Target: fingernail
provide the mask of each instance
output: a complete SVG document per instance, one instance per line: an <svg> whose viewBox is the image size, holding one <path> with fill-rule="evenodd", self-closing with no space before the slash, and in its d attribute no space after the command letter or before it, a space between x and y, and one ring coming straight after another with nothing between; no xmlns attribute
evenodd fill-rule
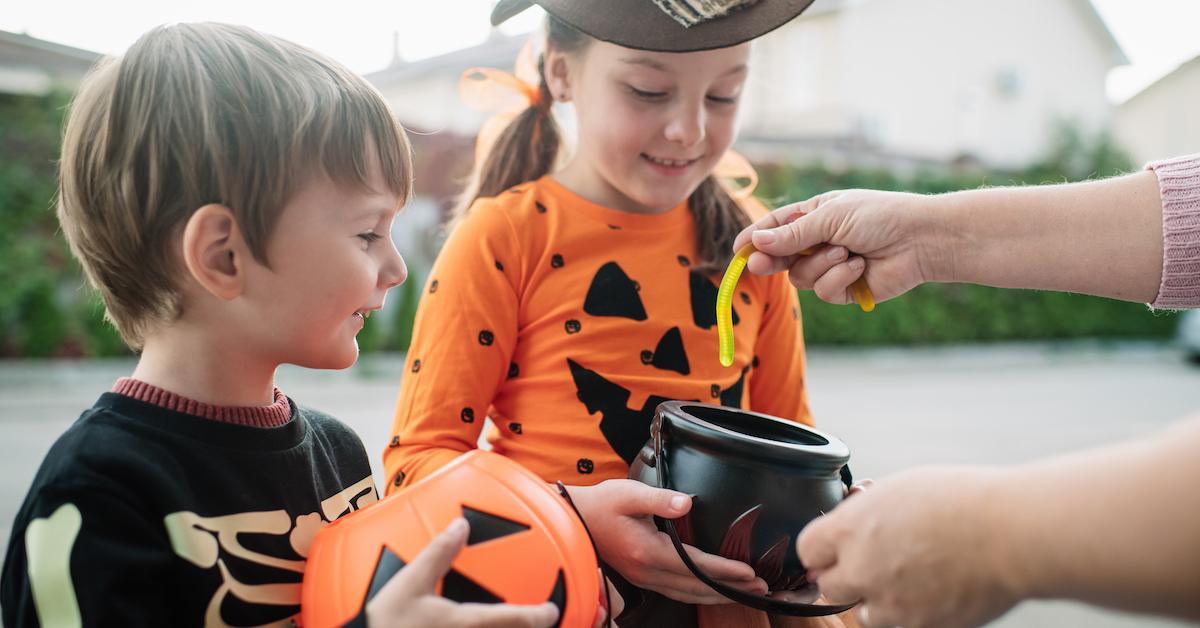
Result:
<svg viewBox="0 0 1200 628"><path fill-rule="evenodd" d="M681 510L685 508L688 502L688 497L681 495L677 495L670 500L670 507L674 510Z"/></svg>
<svg viewBox="0 0 1200 628"><path fill-rule="evenodd" d="M452 521L450 525L448 526L451 531L455 533L462 533L468 529L469 525L465 518L459 517Z"/></svg>
<svg viewBox="0 0 1200 628"><path fill-rule="evenodd" d="M777 238L776 234L769 230L760 230L752 233L752 238L755 243L761 245L770 245L776 242Z"/></svg>
<svg viewBox="0 0 1200 628"><path fill-rule="evenodd" d="M865 267L865 261L862 257L857 257L849 261L849 266L851 269L856 271L861 270Z"/></svg>
<svg viewBox="0 0 1200 628"><path fill-rule="evenodd" d="M847 250L843 247L833 247L828 251L827 255L828 259L835 261L845 258L848 254Z"/></svg>

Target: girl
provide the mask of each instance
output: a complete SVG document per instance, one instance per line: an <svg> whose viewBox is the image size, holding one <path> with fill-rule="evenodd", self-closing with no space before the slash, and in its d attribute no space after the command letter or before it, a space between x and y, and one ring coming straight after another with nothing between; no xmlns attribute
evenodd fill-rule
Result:
<svg viewBox="0 0 1200 628"><path fill-rule="evenodd" d="M455 226L432 271L419 310L385 464L389 492L421 478L476 445L485 416L498 427L488 438L494 450L525 465L549 481L563 480L591 530L602 558L641 591L625 588L627 614L618 621L674 626L696 623L695 606L665 603L657 594L686 603L718 604L728 602L690 574L649 516L679 517L691 507L689 497L622 479L647 436L656 405L667 399L695 399L811 422L803 380L805 368L797 297L784 275L744 278L735 301L736 360L730 369L718 364L715 316L716 281L729 259L734 237L750 220L712 175L732 141L753 38L795 17L809 2L760 2L684 29L676 2L560 0L542 3L549 13L539 84L528 91L529 106L502 131L482 161L455 215ZM761 594L767 587L746 564L694 551L699 566L728 584ZM560 138L550 112L553 102L574 103L578 144L566 163L558 164ZM529 2L501 2L492 23L504 20Z"/></svg>

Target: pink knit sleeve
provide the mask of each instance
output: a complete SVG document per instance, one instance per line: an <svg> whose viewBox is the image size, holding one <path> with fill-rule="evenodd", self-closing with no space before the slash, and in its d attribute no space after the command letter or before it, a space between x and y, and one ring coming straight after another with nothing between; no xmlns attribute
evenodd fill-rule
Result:
<svg viewBox="0 0 1200 628"><path fill-rule="evenodd" d="M1149 163L1146 168L1155 172L1158 178L1163 211L1164 258L1160 290L1151 307L1162 309L1179 309L1200 307L1200 154Z"/></svg>

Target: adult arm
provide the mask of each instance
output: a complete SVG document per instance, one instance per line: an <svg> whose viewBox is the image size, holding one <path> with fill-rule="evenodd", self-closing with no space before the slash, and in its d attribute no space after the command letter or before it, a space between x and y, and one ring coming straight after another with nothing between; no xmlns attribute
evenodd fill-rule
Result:
<svg viewBox="0 0 1200 628"><path fill-rule="evenodd" d="M1200 502L1194 496L1200 470L1200 416L1141 440L1010 468L961 467L916 469L884 479L805 528L796 542L802 562L812 570L823 592L833 600L863 599L871 625L963 626L983 624L1026 598L1066 598L1129 611L1161 613L1200 620Z"/></svg>
<svg viewBox="0 0 1200 628"><path fill-rule="evenodd" d="M739 235L736 246L752 241L761 252L750 259L750 271L762 274L788 269L794 284L836 304L852 302L849 285L863 273L879 301L889 299L925 282L964 282L995 286L1079 292L1123 300L1151 302L1157 307L1174 308L1200 306L1200 159L1200 155L1153 163L1147 171L1110 179L1073 184L981 189L933 196L861 190L831 192L772 212ZM815 247L815 255L801 256L796 252Z"/></svg>

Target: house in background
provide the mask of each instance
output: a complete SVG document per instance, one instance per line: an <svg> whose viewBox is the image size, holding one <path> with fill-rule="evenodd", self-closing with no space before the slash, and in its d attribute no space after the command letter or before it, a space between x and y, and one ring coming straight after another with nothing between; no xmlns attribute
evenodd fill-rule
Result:
<svg viewBox="0 0 1200 628"><path fill-rule="evenodd" d="M395 54L389 67L365 76L383 94L399 118L409 128L420 133L447 133L473 136L488 114L476 111L465 106L460 102L458 84L463 71L473 67L491 67L511 71L521 49L530 38L526 36L508 36L495 29L483 44L408 63Z"/></svg>
<svg viewBox="0 0 1200 628"><path fill-rule="evenodd" d="M1045 150L1053 124L1066 120L1088 131L1108 128L1114 112L1106 96L1106 76L1111 69L1128 61L1089 0L819 0L799 18L758 41L745 94L739 148L756 161L805 161L898 167L966 162L1004 169L1024 167ZM484 44L425 60L397 64L367 77L384 93L403 121L420 131L471 136L485 116L458 103L456 83L463 70L478 65L510 69L525 38L496 34Z"/></svg>
<svg viewBox="0 0 1200 628"><path fill-rule="evenodd" d="M365 75L366 79L379 89L409 133L414 148L415 174L413 198L396 220L393 236L409 267L411 280L422 281L440 248L443 218L463 186L473 161L475 133L489 114L471 109L461 103L458 90L459 80L465 70L474 67L493 67L510 71L528 37L511 37L494 30L488 40L480 45L409 63L394 53L392 63L383 70Z"/></svg>
<svg viewBox="0 0 1200 628"><path fill-rule="evenodd" d="M102 56L98 53L35 38L28 35L0 30L0 94L45 95L56 89L72 90L77 86L88 69Z"/></svg>
<svg viewBox="0 0 1200 628"><path fill-rule="evenodd" d="M1168 157L1200 152L1200 60L1198 56L1181 65L1118 106L1115 119L1115 134L1119 143L1130 151L1136 162L1145 162Z"/></svg>
<svg viewBox="0 0 1200 628"><path fill-rule="evenodd" d="M760 40L747 88L741 137L744 153L760 160L816 158L856 163L875 162L890 165L968 160L996 169L1025 167L1045 149L1052 125L1063 119L1090 131L1108 127L1113 112L1106 95L1106 77L1111 69L1128 61L1089 0L818 0L809 12Z"/></svg>

